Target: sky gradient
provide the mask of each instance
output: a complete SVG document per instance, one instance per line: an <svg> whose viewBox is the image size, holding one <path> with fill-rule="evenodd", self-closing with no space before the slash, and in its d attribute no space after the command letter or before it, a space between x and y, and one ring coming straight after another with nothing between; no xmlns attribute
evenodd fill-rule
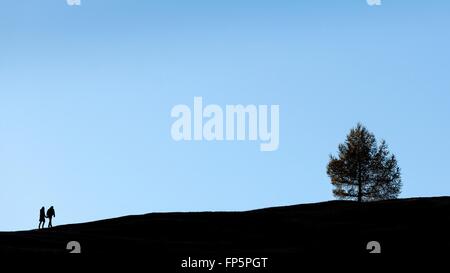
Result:
<svg viewBox="0 0 450 273"><path fill-rule="evenodd" d="M17 230L37 228L39 208L54 205L56 212L55 225L88 221L125 215L167 211L244 210L264 207L323 201L333 199L326 167L330 154L335 153L351 127L361 122L380 139L385 139L402 169L404 187L401 197L450 195L448 174L450 147L450 52L450 1L383 1L381 6L371 7L363 0L341 1L297 1L231 0L223 1L175 0L153 1L83 0L80 7L69 7L64 0L41 1L13 0L2 2L0 13L0 212L0 230ZM263 153L259 149L259 142L174 142L170 136L172 106L179 104L193 105L194 96L202 96L204 104L251 104L280 105L280 146L276 152Z"/></svg>

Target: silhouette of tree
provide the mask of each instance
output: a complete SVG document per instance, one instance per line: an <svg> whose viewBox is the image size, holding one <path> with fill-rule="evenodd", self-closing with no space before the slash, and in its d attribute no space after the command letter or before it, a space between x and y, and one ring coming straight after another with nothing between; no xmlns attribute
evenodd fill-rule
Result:
<svg viewBox="0 0 450 273"><path fill-rule="evenodd" d="M338 148L338 158L330 154L330 161L327 168L327 173L334 187L333 192L334 196L339 199L350 200L357 200L358 202L391 199L397 198L401 191L402 186L400 169L397 165L397 161L394 155L390 154L387 144L383 139L379 146L375 137L370 131L359 122L357 126L350 131L344 144L340 144Z"/></svg>

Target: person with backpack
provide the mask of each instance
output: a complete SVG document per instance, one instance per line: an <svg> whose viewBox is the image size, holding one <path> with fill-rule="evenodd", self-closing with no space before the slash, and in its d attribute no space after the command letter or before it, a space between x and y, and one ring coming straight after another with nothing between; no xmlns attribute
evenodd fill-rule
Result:
<svg viewBox="0 0 450 273"><path fill-rule="evenodd" d="M54 227L52 225L52 217L56 217L54 207L52 206L47 210L47 214L46 216L49 220L48 228Z"/></svg>

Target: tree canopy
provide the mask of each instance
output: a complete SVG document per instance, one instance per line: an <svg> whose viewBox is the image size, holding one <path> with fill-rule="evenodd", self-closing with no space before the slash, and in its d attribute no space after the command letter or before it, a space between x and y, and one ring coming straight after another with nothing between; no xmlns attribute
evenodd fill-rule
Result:
<svg viewBox="0 0 450 273"><path fill-rule="evenodd" d="M346 142L338 146L338 153L337 157L331 155L329 163L327 167L327 173L334 187L333 193L338 199L364 201L373 201L397 198L401 191L402 184L400 168L398 167L396 157L389 152L386 142L383 140L378 144L374 134L370 132L361 123L354 127L347 136Z"/></svg>

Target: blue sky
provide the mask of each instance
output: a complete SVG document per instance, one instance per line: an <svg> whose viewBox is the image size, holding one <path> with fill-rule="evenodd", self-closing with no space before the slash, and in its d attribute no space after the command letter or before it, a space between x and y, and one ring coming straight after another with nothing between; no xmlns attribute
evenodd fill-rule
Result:
<svg viewBox="0 0 450 273"><path fill-rule="evenodd" d="M55 224L81 222L124 215L161 211L246 210L263 207L322 201L333 199L326 169L329 154L336 153L337 146L357 122L363 122L379 139L384 138L398 158L403 175L403 197L450 195L450 189L447 172L450 152L450 79L448 75L450 68L450 3L446 1L383 1L381 6L369 7L364 0L342 1L295 1L233 0L221 1L175 0L153 1L83 0L80 7L69 7L64 0L40 1L2 1L0 12L0 213L0 231L37 228L39 207L54 205L56 210ZM174 142L170 136L171 108L178 103L192 105L194 96L202 96L205 104L280 104L280 146L277 152L263 153L256 142Z"/></svg>

